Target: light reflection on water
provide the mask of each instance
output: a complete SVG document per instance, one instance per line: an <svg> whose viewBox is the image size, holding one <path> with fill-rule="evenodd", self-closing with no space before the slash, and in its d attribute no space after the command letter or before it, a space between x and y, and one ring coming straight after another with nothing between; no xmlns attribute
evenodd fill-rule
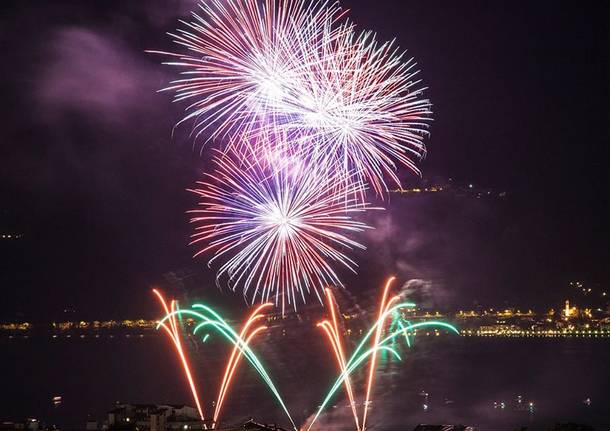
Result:
<svg viewBox="0 0 610 431"><path fill-rule="evenodd" d="M606 369L610 359L610 344L605 340L568 339L484 339L443 336L417 339L412 350L401 349L402 362L381 354L375 392L370 415L371 424L382 430L410 430L418 423L463 423L478 426L480 430L509 431L525 425L530 430L541 429L557 421L573 421L591 424L599 430L610 429L610 375ZM167 340L160 337L133 338L127 339L1 340L3 389L0 401L11 417L36 416L72 426L82 426L89 412L102 417L115 401L191 403L181 374ZM334 360L321 338L306 334L284 337L269 334L262 337L256 346L296 420L304 421L320 401L334 376ZM268 422L285 422L284 417L255 375L242 365L236 383L226 405L225 417L238 420L252 415ZM221 370L225 349L212 338L205 345L197 347L195 372L200 382L201 392L208 403L216 392L217 384L213 370ZM341 393L320 422L321 430L353 430L349 409ZM51 398L56 395L64 397L61 408L53 408ZM355 376L356 385L362 385L364 372ZM529 406L530 401L535 404L532 410L518 403L518 397Z"/></svg>

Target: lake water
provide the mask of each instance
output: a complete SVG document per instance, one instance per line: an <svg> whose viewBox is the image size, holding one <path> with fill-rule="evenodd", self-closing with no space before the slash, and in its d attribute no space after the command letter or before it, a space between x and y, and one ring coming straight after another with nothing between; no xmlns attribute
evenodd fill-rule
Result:
<svg viewBox="0 0 610 431"><path fill-rule="evenodd" d="M525 425L530 430L543 430L552 423L570 421L590 424L598 431L610 431L610 339L489 339L443 336L417 339L413 348L402 352L403 362L381 358L370 415L370 429L410 431L417 423L466 423L485 431L511 431ZM71 428L82 427L89 413L102 420L116 401L150 403L192 403L179 366L167 339L154 335L147 335L142 338L37 338L0 340L2 389L0 393L1 418L37 417ZM312 413L328 389L335 370L333 359L318 334L283 334L273 331L259 339L257 348L294 418L301 423ZM285 417L259 379L243 362L226 406L224 418L235 422L251 415L262 420L287 425ZM207 410L217 390L216 376L221 373L227 347L213 340L190 352ZM319 430L350 430L354 428L342 391L320 420ZM50 400L56 395L62 396L62 404L55 408ZM355 379L355 385L360 388L365 376L362 371ZM534 402L533 412L522 406ZM582 401L591 399L590 406Z"/></svg>

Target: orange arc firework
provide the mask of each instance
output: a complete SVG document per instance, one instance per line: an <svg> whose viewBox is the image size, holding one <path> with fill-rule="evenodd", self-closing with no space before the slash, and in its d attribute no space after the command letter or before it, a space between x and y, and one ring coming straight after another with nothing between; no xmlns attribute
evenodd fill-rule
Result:
<svg viewBox="0 0 610 431"><path fill-rule="evenodd" d="M205 420L203 410L199 400L198 392L191 372L189 363L181 343L180 335L176 321L175 314L175 300L172 300L168 308L165 298L157 289L153 289L154 294L156 295L165 311L166 315L171 315L171 318L169 319L170 327L164 323L159 322L160 326L165 330L172 341L179 356L182 363L183 369L191 391L193 399L197 407L201 420Z"/></svg>
<svg viewBox="0 0 610 431"><path fill-rule="evenodd" d="M383 292L380 304L378 318L376 324L375 336L372 345L374 347L378 345L380 341L384 326L384 322L387 317L386 311L392 306L392 304L399 300L399 296L394 296L388 300L388 295L392 282L396 279L392 275L386 282ZM369 368L369 374L366 389L366 393L362 423L362 430L366 430L366 423L368 408L372 399L372 389L374 381L377 353L376 349L371 356Z"/></svg>
<svg viewBox="0 0 610 431"><path fill-rule="evenodd" d="M325 292L327 299L328 307L331 313L332 324L327 320L320 322L317 326L322 328L325 332L329 340L335 354L340 371L346 375L344 382L345 387L355 421L356 429L360 431L360 428L354 395L350 379L347 370L344 350L341 341L336 313L336 301L330 288L326 288Z"/></svg>
<svg viewBox="0 0 610 431"><path fill-rule="evenodd" d="M213 418L215 425L217 423L224 401L234 374L240 360L243 355L243 352L238 345L235 345L228 362L219 392ZM271 303L265 303L258 306L251 314L246 322L245 322L239 335L243 340L245 337L245 344L249 345L250 341L260 332L266 329L267 327L263 325L257 326L255 329L248 333L251 326L257 321L264 317L261 313L264 309L274 305Z"/></svg>

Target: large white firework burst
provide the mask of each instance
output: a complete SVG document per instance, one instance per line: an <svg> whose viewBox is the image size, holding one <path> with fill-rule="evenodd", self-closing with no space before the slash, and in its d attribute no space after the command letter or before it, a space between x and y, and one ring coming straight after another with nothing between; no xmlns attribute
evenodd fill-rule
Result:
<svg viewBox="0 0 610 431"><path fill-rule="evenodd" d="M217 273L217 281L226 280L233 290L240 289L252 301L273 299L283 310L289 303L295 307L299 298L305 303L307 294L315 293L320 300L320 290L329 285L342 285L336 271L338 266L353 271L357 264L345 254L348 250L365 247L349 237L350 233L359 232L367 228L365 224L352 219L351 215L364 210L363 204L352 198L337 199L337 187L363 187L347 180L337 182L335 178L304 165L273 172L256 161L230 151L215 157L215 172L205 174L206 178L192 191L200 197L199 208L191 211L191 222L197 227L191 239L194 245L203 244L196 254L213 253L208 264L222 261ZM355 196L360 190L341 190L343 196Z"/></svg>

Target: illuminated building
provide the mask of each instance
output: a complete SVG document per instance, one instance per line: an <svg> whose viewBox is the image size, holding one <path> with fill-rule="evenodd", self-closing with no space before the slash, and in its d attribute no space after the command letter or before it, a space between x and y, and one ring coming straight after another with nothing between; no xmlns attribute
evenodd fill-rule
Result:
<svg viewBox="0 0 610 431"><path fill-rule="evenodd" d="M40 423L37 419L29 418L22 421L0 421L0 431L39 431L40 427Z"/></svg>
<svg viewBox="0 0 610 431"><path fill-rule="evenodd" d="M120 404L112 410L108 412L108 425L110 429L136 429L139 431L177 431L200 430L205 429L204 422L199 419L199 415L196 408L184 405L173 405L165 404L161 405L151 404Z"/></svg>
<svg viewBox="0 0 610 431"><path fill-rule="evenodd" d="M567 320L572 317L575 317L578 313L578 311L576 307L570 307L570 303L568 299L565 302L565 306L563 311L564 319Z"/></svg>
<svg viewBox="0 0 610 431"><path fill-rule="evenodd" d="M120 404L108 413L108 418L107 422L109 430L166 431L185 431L211 429L212 421L201 421L196 408L184 405L128 404ZM251 419L246 422L237 426L214 428L220 431L288 431L275 425L260 424ZM88 431L95 431L93 428Z"/></svg>

